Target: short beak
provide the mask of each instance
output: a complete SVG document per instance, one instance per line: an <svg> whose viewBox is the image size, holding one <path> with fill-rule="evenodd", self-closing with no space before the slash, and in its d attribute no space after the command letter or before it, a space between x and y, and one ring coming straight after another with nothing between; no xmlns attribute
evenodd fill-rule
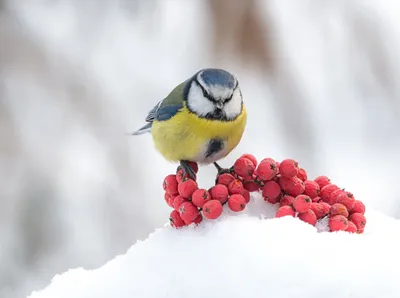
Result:
<svg viewBox="0 0 400 298"><path fill-rule="evenodd" d="M224 103L220 100L216 102L216 106L218 109L222 109L224 105Z"/></svg>

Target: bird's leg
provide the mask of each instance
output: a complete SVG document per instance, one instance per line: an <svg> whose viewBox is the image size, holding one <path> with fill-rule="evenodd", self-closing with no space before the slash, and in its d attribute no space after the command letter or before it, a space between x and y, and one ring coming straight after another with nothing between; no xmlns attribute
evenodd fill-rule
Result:
<svg viewBox="0 0 400 298"><path fill-rule="evenodd" d="M181 160L180 162L180 166L178 166L178 172L181 168L183 171L183 177L186 177L188 175L191 179L195 180L196 179L196 175L194 171L189 164L189 162L184 160Z"/></svg>
<svg viewBox="0 0 400 298"><path fill-rule="evenodd" d="M234 167L229 168L225 168L227 169L221 167L217 162L215 162L213 163L216 168L218 172L218 175L226 173L232 173L234 171L233 168Z"/></svg>

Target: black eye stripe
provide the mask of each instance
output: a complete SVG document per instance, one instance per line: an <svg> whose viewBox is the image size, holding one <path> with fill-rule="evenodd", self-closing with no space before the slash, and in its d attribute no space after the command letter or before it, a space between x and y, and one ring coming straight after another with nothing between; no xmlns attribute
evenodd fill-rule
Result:
<svg viewBox="0 0 400 298"><path fill-rule="evenodd" d="M215 101L214 98L211 97L199 82L196 77L194 80L194 81L200 88L202 91L203 92L203 96L213 102Z"/></svg>
<svg viewBox="0 0 400 298"><path fill-rule="evenodd" d="M204 97L213 102L215 102L215 98L212 97L199 82L197 78L197 77L193 79L193 80L202 91ZM236 79L236 83L232 93L230 97L224 100L224 103L227 103L231 101L236 90L237 90L238 84L239 84L237 80Z"/></svg>
<svg viewBox="0 0 400 298"><path fill-rule="evenodd" d="M226 103L230 102L233 97L234 92L232 92L232 95L223 102Z"/></svg>
<svg viewBox="0 0 400 298"><path fill-rule="evenodd" d="M234 88L232 93L230 97L225 100L225 103L228 103L233 97L233 96L235 93L237 89L238 85L238 81L236 81L236 85L235 88Z"/></svg>

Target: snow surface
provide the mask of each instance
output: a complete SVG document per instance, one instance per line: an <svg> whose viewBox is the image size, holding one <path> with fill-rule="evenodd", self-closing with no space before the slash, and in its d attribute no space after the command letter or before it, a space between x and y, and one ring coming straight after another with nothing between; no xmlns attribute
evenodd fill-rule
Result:
<svg viewBox="0 0 400 298"><path fill-rule="evenodd" d="M247 297L346 298L383 298L400 297L400 259L398 255L400 251L400 222L381 213L367 209L366 216L368 220L364 235L322 232L298 219L287 217L273 220L276 207L264 202L257 196L253 196L250 203L244 212L234 214L225 207L224 214L219 220L205 221L199 226L175 230L167 225L151 234L146 240L133 245L125 255L118 256L97 270L74 269L55 277L49 286L41 291L32 293L29 298L95 298L170 297L179 298L230 297Z"/></svg>

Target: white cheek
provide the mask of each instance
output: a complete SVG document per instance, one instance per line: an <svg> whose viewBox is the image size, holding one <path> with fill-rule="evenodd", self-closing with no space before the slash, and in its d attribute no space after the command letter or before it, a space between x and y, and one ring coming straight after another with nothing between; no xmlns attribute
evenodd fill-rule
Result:
<svg viewBox="0 0 400 298"><path fill-rule="evenodd" d="M232 119L236 117L241 113L242 107L242 100L241 95L239 89L236 89L233 95L231 100L226 104L225 105L224 110L228 119Z"/></svg>
<svg viewBox="0 0 400 298"><path fill-rule="evenodd" d="M200 116L205 116L209 113L210 113L214 110L214 106L212 102L211 102L206 98L204 96L202 90L198 85L193 82L190 89L188 96L188 105L190 109L191 110Z"/></svg>

